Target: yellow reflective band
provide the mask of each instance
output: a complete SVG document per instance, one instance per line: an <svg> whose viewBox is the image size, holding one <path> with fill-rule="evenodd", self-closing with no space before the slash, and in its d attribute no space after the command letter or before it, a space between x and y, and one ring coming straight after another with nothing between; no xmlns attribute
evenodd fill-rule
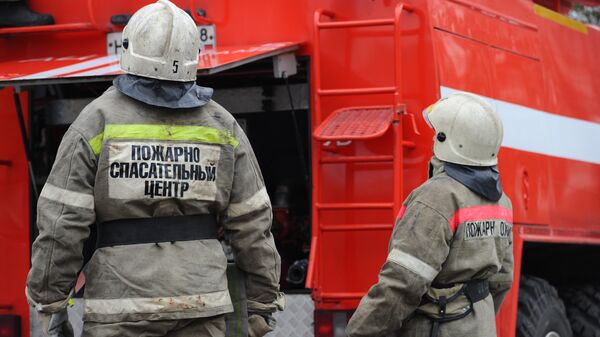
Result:
<svg viewBox="0 0 600 337"><path fill-rule="evenodd" d="M154 125L149 124L109 124L105 126L104 132L91 139L89 143L94 153L98 155L101 151L104 140L119 139L152 140L167 140L190 141L195 141L213 144L231 145L235 149L239 144L232 132L227 130L220 130L215 128L203 126Z"/></svg>
<svg viewBox="0 0 600 337"><path fill-rule="evenodd" d="M93 152L96 156L100 154L102 148L104 137L104 133L100 133L94 137L89 141L89 144Z"/></svg>
<svg viewBox="0 0 600 337"><path fill-rule="evenodd" d="M540 5L534 4L533 11L534 9L534 13L541 17L549 20L566 27L580 32L586 34L588 33L587 25L572 19L557 12L551 10Z"/></svg>
<svg viewBox="0 0 600 337"><path fill-rule="evenodd" d="M67 304L69 307L73 307L75 304L75 302L73 298L69 298L67 302Z"/></svg>

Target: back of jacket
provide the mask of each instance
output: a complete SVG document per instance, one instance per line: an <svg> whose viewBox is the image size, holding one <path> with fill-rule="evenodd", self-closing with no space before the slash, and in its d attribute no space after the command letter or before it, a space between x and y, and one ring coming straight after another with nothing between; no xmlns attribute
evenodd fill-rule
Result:
<svg viewBox="0 0 600 337"><path fill-rule="evenodd" d="M247 273L247 291L250 308L268 306L277 300L280 262L271 233L271 206L257 162L246 136L229 113L213 101L199 108L175 110L150 106L130 98L111 87L99 98L86 107L64 136L53 168L38 202L38 226L41 232L34 244L27 292L30 302L44 305L64 301L73 287L76 276L82 264L82 246L89 233L89 225L113 220L158 217L174 217L188 215L214 214L229 234L238 266ZM97 249L86 268L85 320L100 322L135 320L177 319L212 316L232 311L225 273L227 259L218 240L209 239L111 246Z"/></svg>
<svg viewBox="0 0 600 337"><path fill-rule="evenodd" d="M473 313L458 320L440 324L439 336L470 336L489 337L496 336L495 315L512 283L513 273L512 228L512 210L510 200L504 194L497 202L489 200L474 192L445 173L441 162L434 158L432 162L434 169L433 177L409 195L395 225L390 242L388 257L379 275L379 280L362 300L347 329L349 336L383 336L389 333L395 333L400 336L430 336L432 323L424 315L414 312L422 302L423 295L433 286L446 286L476 280L488 280L490 285L490 296L475 304Z"/></svg>

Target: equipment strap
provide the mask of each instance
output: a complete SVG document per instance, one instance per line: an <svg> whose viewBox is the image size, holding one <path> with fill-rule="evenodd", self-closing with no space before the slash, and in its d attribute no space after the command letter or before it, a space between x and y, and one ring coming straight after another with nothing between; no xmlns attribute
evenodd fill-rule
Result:
<svg viewBox="0 0 600 337"><path fill-rule="evenodd" d="M212 214L204 214L200 215L144 218L112 220L98 224L98 233L97 248L112 246L151 243L182 241L217 239L217 223L216 216Z"/></svg>
<svg viewBox="0 0 600 337"><path fill-rule="evenodd" d="M449 298L442 296L437 300L426 295L422 300L422 304L428 302L437 304L438 306L441 317L434 317L425 314L426 317L432 322L431 337L437 337L439 333L440 324L446 322L458 320L467 316L473 312L473 304L485 299L490 294L489 287L489 281L486 279L482 280L473 280L466 282L458 292ZM446 308L449 303L465 295L470 303L469 308L460 315L452 316L446 316ZM448 285L443 285L435 284L433 288L451 288L457 285L456 284Z"/></svg>

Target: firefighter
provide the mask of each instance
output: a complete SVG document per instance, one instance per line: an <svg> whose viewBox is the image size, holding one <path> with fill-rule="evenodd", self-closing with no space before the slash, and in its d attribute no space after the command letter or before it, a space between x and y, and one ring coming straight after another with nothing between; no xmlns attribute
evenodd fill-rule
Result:
<svg viewBox="0 0 600 337"><path fill-rule="evenodd" d="M347 332L350 337L395 335L408 337L467 336L489 337L496 336L495 317L513 280L512 223L512 212L510 200L502 191L497 162L503 131L501 120L490 104L479 96L466 93L456 93L442 99L424 111L424 118L435 133L433 153L429 169L429 179L408 196L398 216L389 245L388 255L376 283L363 298L347 326Z"/></svg>
<svg viewBox="0 0 600 337"><path fill-rule="evenodd" d="M32 11L27 5L24 0L0 0L0 28L7 27L22 27L27 26L50 25L54 23L53 17L47 14L40 14Z"/></svg>
<svg viewBox="0 0 600 337"><path fill-rule="evenodd" d="M280 259L271 233L272 211L260 169L248 139L232 115L211 99L212 89L196 86L199 45L198 29L190 16L167 0L158 0L135 13L123 31L121 67L127 73L116 78L110 88L85 108L64 135L53 167L38 202L37 225L40 233L32 247L32 265L27 282L26 292L29 303L36 309L45 336L67 336L71 334L66 310L78 272L82 267L82 247L90 232L90 225L95 222L98 226L97 248L84 270L86 278L83 336L225 336L224 314L233 311L226 276L227 259L217 237L218 226L222 226L230 239L237 265L246 273L246 289L248 309L248 332L251 337L263 335L272 329L272 313L283 308L283 297L279 291Z"/></svg>

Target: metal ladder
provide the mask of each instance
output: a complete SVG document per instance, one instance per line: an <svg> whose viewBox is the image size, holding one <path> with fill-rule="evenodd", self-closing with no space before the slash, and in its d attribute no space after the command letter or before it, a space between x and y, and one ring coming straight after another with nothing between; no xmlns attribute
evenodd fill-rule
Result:
<svg viewBox="0 0 600 337"><path fill-rule="evenodd" d="M413 8L400 2L395 8L394 17L390 19L380 19L321 22L323 15L332 19L336 16L330 11L319 9L314 14L314 63L315 89L314 103L316 128L312 137L319 142L330 142L360 140L369 140L381 137L392 127L394 135L393 152L388 155L322 157L322 146L316 146L313 150L314 158L312 164L313 185L321 186L321 168L331 163L380 163L391 162L393 166L393 202L369 203L329 203L321 201L320 191L313 190L312 225L313 234L306 283L307 288L313 288L316 257L319 253L318 237L313 233L336 230L356 230L391 229L393 225L367 225L325 226L321 225L320 217L322 210L391 209L394 215L398 213L402 202L403 180L403 148L415 148L415 143L403 140L401 120L406 108L401 102L401 73L402 55L400 42L402 37L401 26L401 17L404 11L413 12ZM380 26L394 26L394 86L341 89L322 89L321 74L321 51L320 34L322 30L367 27L377 27ZM394 104L386 106L366 106L342 108L333 112L322 122L322 113L321 98L327 96L373 95L371 94L394 94ZM326 298L345 299L359 299L363 294L347 293L328 293Z"/></svg>

